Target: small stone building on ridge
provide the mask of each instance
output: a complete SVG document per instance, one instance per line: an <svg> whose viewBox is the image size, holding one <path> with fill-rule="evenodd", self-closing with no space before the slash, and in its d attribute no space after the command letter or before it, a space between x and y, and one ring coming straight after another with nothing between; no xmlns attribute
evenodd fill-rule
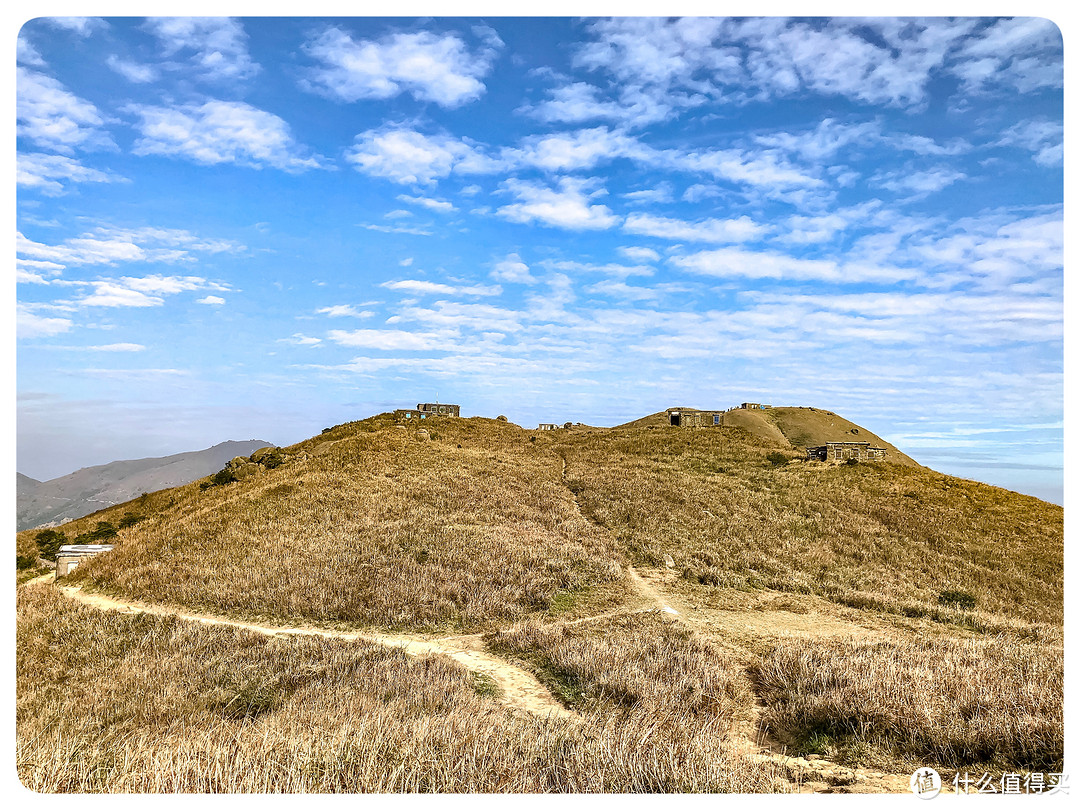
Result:
<svg viewBox="0 0 1080 810"><path fill-rule="evenodd" d="M419 403L415 409L398 409L394 411L394 416L399 419L411 420L412 419L427 419L428 417L441 416L460 417L460 406L453 404L425 403Z"/></svg>
<svg viewBox="0 0 1080 810"><path fill-rule="evenodd" d="M64 576L75 570L82 561L101 553L112 550L114 546L110 544L94 545L61 545L57 555L56 578Z"/></svg>
<svg viewBox="0 0 1080 810"><path fill-rule="evenodd" d="M689 408L677 408L666 409L668 425L680 427L722 427L725 410L701 410Z"/></svg>
<svg viewBox="0 0 1080 810"><path fill-rule="evenodd" d="M880 461L885 459L887 451L883 448L872 448L867 441L855 442L837 442L827 442L823 445L807 448L807 460L812 460L842 462L852 459L859 461Z"/></svg>

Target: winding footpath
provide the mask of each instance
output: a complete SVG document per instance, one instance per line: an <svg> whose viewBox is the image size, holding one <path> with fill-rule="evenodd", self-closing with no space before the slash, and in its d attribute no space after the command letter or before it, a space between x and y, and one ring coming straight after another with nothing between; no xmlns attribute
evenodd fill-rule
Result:
<svg viewBox="0 0 1080 810"><path fill-rule="evenodd" d="M483 648L482 634L435 639L415 636L343 631L303 625L280 626L232 619L215 615L187 612L175 608L131 600L123 600L101 594L87 592L78 587L59 585L57 591L81 604L101 610L132 614L139 613L168 617L209 625L234 627L268 636L314 636L345 641L364 642L399 649L411 656L444 655L456 661L470 671L490 677L499 687L503 701L509 706L543 717L579 719L578 715L562 706L532 673L487 653ZM53 574L48 574L25 583L24 587L53 582Z"/></svg>

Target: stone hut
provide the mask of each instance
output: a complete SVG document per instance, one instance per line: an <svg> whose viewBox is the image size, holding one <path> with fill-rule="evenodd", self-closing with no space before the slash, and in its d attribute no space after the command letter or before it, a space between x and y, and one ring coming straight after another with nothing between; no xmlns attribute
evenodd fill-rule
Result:
<svg viewBox="0 0 1080 810"><path fill-rule="evenodd" d="M538 430L544 431L557 429L555 423L539 423Z"/></svg>
<svg viewBox="0 0 1080 810"><path fill-rule="evenodd" d="M62 545L58 552L55 578L62 577L75 570L82 561L98 554L112 550L114 546L110 544L102 545Z"/></svg>
<svg viewBox="0 0 1080 810"><path fill-rule="evenodd" d="M833 441L820 446L807 448L807 460L843 462L852 459L859 461L883 461L886 456L886 450L882 448L872 448L867 441L855 442L847 442Z"/></svg>
<svg viewBox="0 0 1080 810"><path fill-rule="evenodd" d="M702 410L677 407L675 408L668 408L666 412L668 425L680 427L719 427L723 426L725 410Z"/></svg>
<svg viewBox="0 0 1080 810"><path fill-rule="evenodd" d="M396 418L405 420L418 419L422 420L432 417L439 416L460 417L460 406L455 404L423 403L419 403L415 409L398 409L393 412Z"/></svg>

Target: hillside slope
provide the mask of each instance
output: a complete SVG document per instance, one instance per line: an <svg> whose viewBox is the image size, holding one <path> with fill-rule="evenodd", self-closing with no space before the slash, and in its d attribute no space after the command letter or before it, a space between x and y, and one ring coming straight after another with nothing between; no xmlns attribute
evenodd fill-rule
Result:
<svg viewBox="0 0 1080 810"><path fill-rule="evenodd" d="M269 442L257 440L223 442L209 448L161 457L119 461L83 468L67 475L41 482L21 474L17 474L17 530L60 523L78 518L108 506L125 502L139 495L187 483L217 471L230 459L236 456L247 456L260 447L269 446Z"/></svg>
<svg viewBox="0 0 1080 810"><path fill-rule="evenodd" d="M782 432L791 445L800 449L822 445L830 441L868 441L872 447L885 447L887 460L910 466L919 466L917 462L890 443L865 428L850 421L831 411L806 407L777 407L755 412Z"/></svg>
<svg viewBox="0 0 1080 810"><path fill-rule="evenodd" d="M120 594L207 609L393 627L481 627L548 609L563 597L617 582L627 561L659 566L668 557L688 582L804 592L868 609L971 621L974 614L954 611L947 594L960 592L974 598L985 622L1013 620L1061 621L1063 511L1036 499L895 461L838 467L805 462L789 448L790 463L778 465L766 459L780 444L736 427L695 431L641 428L541 433L483 418L435 420L429 437L387 414L337 428L287 449L288 462L253 479L203 490L193 484L170 491L167 504L148 520L121 531L122 547L76 572ZM108 510L74 524L72 531L87 531L112 513Z"/></svg>
<svg viewBox="0 0 1080 810"><path fill-rule="evenodd" d="M218 475L102 510L60 527L71 539L106 521L119 527L114 550L83 563L54 587L40 582L19 590L19 766L24 782L49 790L348 790L542 790L699 791L866 790L905 792L914 767L1059 772L1063 769L1063 509L1026 496L893 461L850 465L810 463L785 440L731 425L703 430L646 427L540 432L481 417L403 425L384 414L334 428L274 455L280 466L247 464L241 481ZM487 672L532 672L531 689L546 689L567 711L522 719ZM361 637L389 644L415 643L418 630L428 651L405 670L403 650L365 649ZM21 555L35 542L32 530L16 536ZM332 653L346 667L337 675L324 668ZM85 760L71 755L72 743L88 745ZM142 612L140 616L99 610L104 605ZM405 762L422 770L400 782ZM274 772L249 766L269 758Z"/></svg>

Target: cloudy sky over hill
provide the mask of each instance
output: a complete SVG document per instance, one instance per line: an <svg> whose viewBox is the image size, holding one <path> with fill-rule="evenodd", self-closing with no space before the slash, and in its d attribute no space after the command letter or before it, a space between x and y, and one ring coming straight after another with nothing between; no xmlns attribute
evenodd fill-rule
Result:
<svg viewBox="0 0 1080 810"><path fill-rule="evenodd" d="M749 400L835 409L937 469L1060 500L1063 432L1063 39L1054 24L1037 18L889 19L98 19L36 19L22 27L18 50L18 471L42 479L118 458L166 454L254 436L288 444L336 423L431 399L460 403L466 415L506 415L523 425L568 420L610 425L673 405L718 407Z"/></svg>

